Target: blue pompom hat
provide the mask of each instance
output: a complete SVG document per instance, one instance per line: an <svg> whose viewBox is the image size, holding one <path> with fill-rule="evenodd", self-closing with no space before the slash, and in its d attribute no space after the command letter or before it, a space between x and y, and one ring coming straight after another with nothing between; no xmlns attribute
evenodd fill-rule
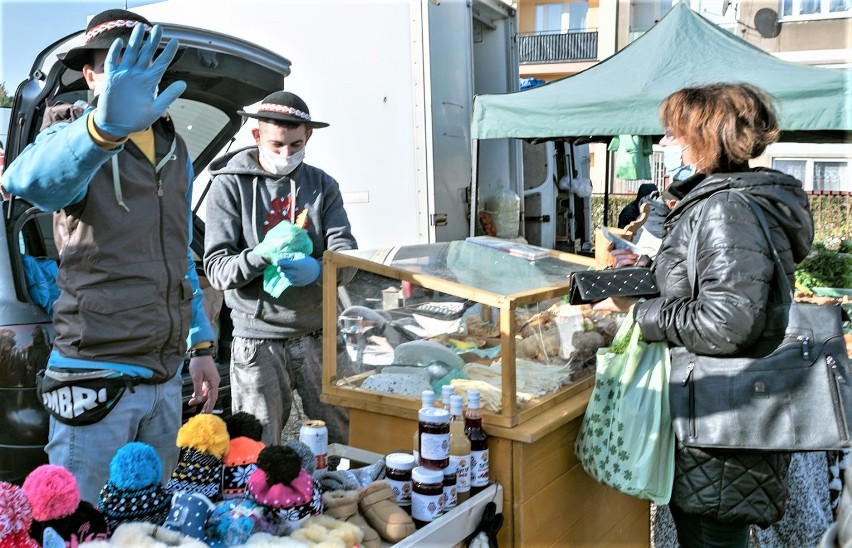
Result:
<svg viewBox="0 0 852 548"><path fill-rule="evenodd" d="M119 449L110 463L110 478L101 491L98 504L109 525L113 530L122 523L142 521L162 525L168 515L171 497L165 490L161 483L162 471L162 463L154 448L147 444L139 442L131 442Z"/></svg>

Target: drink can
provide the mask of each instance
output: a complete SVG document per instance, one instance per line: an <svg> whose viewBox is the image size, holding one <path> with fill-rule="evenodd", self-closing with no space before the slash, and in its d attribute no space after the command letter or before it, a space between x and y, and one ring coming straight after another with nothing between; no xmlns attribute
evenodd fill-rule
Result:
<svg viewBox="0 0 852 548"><path fill-rule="evenodd" d="M316 457L316 468L319 472L328 470L328 430L323 420L312 420L304 420L301 426L299 440L310 448Z"/></svg>

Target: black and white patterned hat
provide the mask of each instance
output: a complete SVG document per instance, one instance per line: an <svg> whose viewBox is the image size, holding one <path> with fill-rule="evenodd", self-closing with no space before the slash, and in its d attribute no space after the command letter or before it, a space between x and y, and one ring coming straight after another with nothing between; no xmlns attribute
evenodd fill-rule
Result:
<svg viewBox="0 0 852 548"><path fill-rule="evenodd" d="M160 525L164 522L170 507L170 495L161 485L162 465L158 455L152 446L139 442L131 442L117 451L110 464L110 478L102 489L98 501L98 505L111 530L126 522L149 522Z"/></svg>
<svg viewBox="0 0 852 548"><path fill-rule="evenodd" d="M176 442L180 450L179 460L165 488L172 493L181 491L202 493L214 502L220 500L222 492L222 479L223 457L229 449L230 441L226 422L215 414L203 413L192 417L179 429Z"/></svg>
<svg viewBox="0 0 852 548"><path fill-rule="evenodd" d="M221 498L223 460L215 455L208 454L193 448L182 448L180 454L179 461L171 477L166 485L166 490L172 493L179 492L193 492L202 493L214 501Z"/></svg>

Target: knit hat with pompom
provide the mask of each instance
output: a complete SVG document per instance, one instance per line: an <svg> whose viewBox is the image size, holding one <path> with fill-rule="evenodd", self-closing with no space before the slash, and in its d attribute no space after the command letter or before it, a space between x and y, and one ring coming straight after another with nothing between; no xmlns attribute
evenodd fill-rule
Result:
<svg viewBox="0 0 852 548"><path fill-rule="evenodd" d="M247 489L252 499L267 509L267 518L278 526L273 534L283 536L298 528L302 521L311 515L322 513L324 509L319 486L301 466L301 458L292 448L284 446L268 446L261 451L257 463L258 468L249 479Z"/></svg>
<svg viewBox="0 0 852 548"><path fill-rule="evenodd" d="M178 431L176 443L180 450L180 457L170 479L164 488L171 493L181 491L202 493L215 502L221 498L223 456L228 452L230 440L226 423L218 415L203 413L190 418Z"/></svg>
<svg viewBox="0 0 852 548"><path fill-rule="evenodd" d="M38 548L39 544L29 536L29 530L32 523L32 511L26 497L21 488L13 484L5 482L0 482L0 548Z"/></svg>
<svg viewBox="0 0 852 548"><path fill-rule="evenodd" d="M46 464L38 467L27 476L22 487L32 510L33 522L30 528L30 537L37 540L43 538L44 530L49 527L53 529L68 543L72 544L89 540L98 540L107 538L108 528L103 515L87 501L82 501L76 478L63 466Z"/></svg>
<svg viewBox="0 0 852 548"><path fill-rule="evenodd" d="M229 451L223 456L223 477L222 494L225 499L243 496L246 494L246 485L248 479L257 467L256 462L260 451L265 447L261 440L263 427L259 420L253 415L242 411L229 416L225 420L230 438Z"/></svg>
<svg viewBox="0 0 852 548"><path fill-rule="evenodd" d="M110 464L110 476L100 493L98 504L110 527L114 529L124 522L148 522L162 525L170 507L170 497L161 484L162 464L159 456L153 446L140 442L130 442L117 451Z"/></svg>

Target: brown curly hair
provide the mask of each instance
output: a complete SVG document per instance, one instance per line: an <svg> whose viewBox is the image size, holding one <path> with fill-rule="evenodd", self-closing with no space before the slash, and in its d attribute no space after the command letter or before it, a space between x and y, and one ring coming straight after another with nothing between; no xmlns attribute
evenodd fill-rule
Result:
<svg viewBox="0 0 852 548"><path fill-rule="evenodd" d="M691 145L700 160L696 170L702 173L709 174L735 166L747 164L749 160L762 154L768 145L778 140L780 131L771 96L754 85L742 83L721 83L681 89L667 97L661 106L660 119L663 127L673 132L681 143Z"/></svg>

